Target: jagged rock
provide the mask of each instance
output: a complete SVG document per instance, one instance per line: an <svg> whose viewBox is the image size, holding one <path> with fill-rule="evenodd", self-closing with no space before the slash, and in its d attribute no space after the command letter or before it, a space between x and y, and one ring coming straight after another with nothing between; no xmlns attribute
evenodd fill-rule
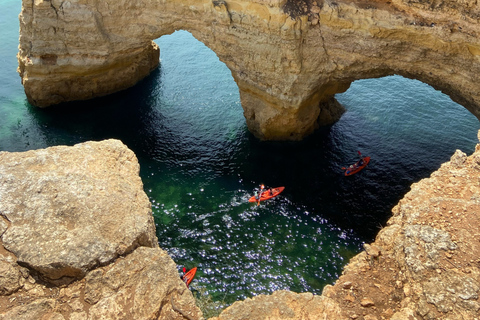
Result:
<svg viewBox="0 0 480 320"><path fill-rule="evenodd" d="M459 168L465 163L467 156L465 153L460 151L461 150L456 150L456 151L450 160L451 164L457 168Z"/></svg>
<svg viewBox="0 0 480 320"><path fill-rule="evenodd" d="M368 298L364 298L360 303L362 307L371 307L375 305L374 301L372 301L372 300Z"/></svg>
<svg viewBox="0 0 480 320"><path fill-rule="evenodd" d="M341 311L334 301L324 296L317 296L310 293L302 293L298 294L290 291L277 291L270 295L259 295L251 299L247 299L241 302L237 302L221 313L219 317L211 318L209 320L253 320L276 319L289 319L293 320L308 319L324 319L327 314L328 318L337 319L341 319Z"/></svg>
<svg viewBox="0 0 480 320"><path fill-rule="evenodd" d="M143 185L139 175L139 166L135 155L118 140L111 140L101 143L90 142L70 147L61 146L21 153L0 152L0 214L11 223L2 236L3 246L16 255L19 264L27 266L41 274L45 281L75 279L83 277L87 271L97 266L106 264L140 246L158 247L155 234L154 223L148 198L142 189Z"/></svg>
<svg viewBox="0 0 480 320"><path fill-rule="evenodd" d="M334 95L345 91L356 79L373 78L396 74L422 81L447 94L480 118L479 58L480 54L480 9L475 0L415 1L408 0L380 1L347 0L333 1L289 0L187 1L65 0L23 0L20 18L19 70L28 100L34 105L45 106L71 100L87 99L121 90L136 83L158 65L159 50L152 40L180 29L187 30L214 51L230 70L238 86L248 128L258 138L268 140L298 140L311 133L320 125L330 124L338 120L343 110L334 100Z"/></svg>
<svg viewBox="0 0 480 320"><path fill-rule="evenodd" d="M88 142L69 147L63 146L19 153L0 152L0 320L25 319L65 320L89 319L185 319L185 314L192 319L201 319L201 312L195 305L193 296L180 279L175 263L158 245L150 204L139 175L139 165L134 153L118 140L107 140L100 142Z"/></svg>
<svg viewBox="0 0 480 320"><path fill-rule="evenodd" d="M22 275L15 264L4 260L0 259L0 295L9 295L16 291L22 287Z"/></svg>
<svg viewBox="0 0 480 320"><path fill-rule="evenodd" d="M202 319L201 312L195 307L193 296L180 279L174 262L156 245L153 225L145 228L145 241L137 241L135 226L146 224L142 211L150 218L150 207L142 205L143 191L138 175L138 164L131 151L118 141L110 140L103 142L91 142L70 147L57 147L22 153L0 153L0 245L0 320L7 319ZM392 211L393 215L385 228L380 231L374 243L365 246L367 250L353 257L336 283L325 287L321 296L311 294L280 291L234 303L213 320L294 319L475 319L480 311L480 245L478 241L480 222L478 215L480 207L480 171L477 160L480 155L480 145L476 146L475 154L465 157L459 152L430 177L412 185L411 189ZM69 282L61 282L61 287L49 276L64 272L64 265L45 261L52 271L46 273L27 260L18 259L15 252L6 251L5 237L13 244L17 244L9 233L11 229L19 226L19 221L25 224L37 223L31 209L23 201L31 198L38 207L37 216L56 211L44 222L48 231L54 233L50 225L64 226L68 214L75 213L79 203L85 203L100 185L95 204L89 203L101 215L112 209L108 200L118 192L123 195L125 204L139 220L132 219L124 229L128 234L123 247L132 248L100 265L78 266L82 271ZM45 198L49 190L57 190L61 197L73 189L77 192L69 198L70 210L64 210L64 205L51 206L46 203L58 204L55 197ZM39 241L40 247L52 252L64 249L53 242L45 242L24 235L25 246L38 247L32 240ZM93 228L89 221L83 221L86 229ZM58 255L48 255L53 260L58 259ZM19 219L25 214L32 219ZM37 258L32 253L23 257ZM82 246L68 250L84 250ZM41 279L49 279L52 283L45 283ZM121 191L129 190L130 197ZM462 159L460 166L454 159ZM57 184L45 184L53 180ZM26 248L20 247L19 254Z"/></svg>
<svg viewBox="0 0 480 320"><path fill-rule="evenodd" d="M20 304L16 306L4 313L0 314L0 320L13 320L11 319L20 320L42 319L53 320L65 320L65 317L58 313L54 311L55 299L41 299L35 300L30 303L24 305Z"/></svg>
<svg viewBox="0 0 480 320"><path fill-rule="evenodd" d="M119 260L111 266L100 268L88 274L86 278L85 291L85 301L93 306L89 308L89 316L94 319L183 319L182 314L173 309L181 308L182 312L189 315L195 319L199 319L201 314L192 301L191 293L179 278L175 264L165 251L157 248L140 247L125 258ZM173 308L170 304L174 301ZM162 307L165 305L170 307Z"/></svg>

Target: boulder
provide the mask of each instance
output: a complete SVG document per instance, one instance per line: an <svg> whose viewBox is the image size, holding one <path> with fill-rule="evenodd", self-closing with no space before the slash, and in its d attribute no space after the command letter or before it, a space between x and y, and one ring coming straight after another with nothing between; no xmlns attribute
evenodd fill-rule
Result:
<svg viewBox="0 0 480 320"><path fill-rule="evenodd" d="M10 224L2 236L3 246L16 256L20 265L24 265L36 271L47 281L64 278L77 279L84 277L87 271L97 266L105 265L140 246L157 247L153 218L149 200L142 188L143 184L139 176L139 165L135 155L118 140L109 140L104 142L89 142L70 147L62 146L20 153L0 152L0 213Z"/></svg>
<svg viewBox="0 0 480 320"><path fill-rule="evenodd" d="M77 319L170 319L201 319L201 311L196 307L194 298L180 278L174 261L158 245L150 202L143 189L143 185L139 175L139 165L135 154L118 140L106 140L101 142L88 142L69 147L63 146L18 153L0 152L0 319L48 319L52 320Z"/></svg>

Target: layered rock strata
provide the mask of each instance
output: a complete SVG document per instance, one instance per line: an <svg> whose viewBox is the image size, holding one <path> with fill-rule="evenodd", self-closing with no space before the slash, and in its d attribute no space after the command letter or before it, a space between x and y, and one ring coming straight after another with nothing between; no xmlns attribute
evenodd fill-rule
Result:
<svg viewBox="0 0 480 320"><path fill-rule="evenodd" d="M23 0L20 28L19 70L28 99L34 105L43 106L104 95L130 86L149 73L158 63L158 49L151 41L179 29L187 30L213 50L231 71L240 91L241 102L249 130L261 140L298 140L309 134L319 125L331 124L339 118L343 110L334 100L334 94L345 91L354 80L396 74L421 80L446 93L480 118L480 46L479 27L480 9L475 0L454 1L372 0L297 0L168 0L160 1L92 0Z"/></svg>
<svg viewBox="0 0 480 320"><path fill-rule="evenodd" d="M185 315L199 319L201 315L192 295L180 279L174 262L165 251L159 248L150 204L139 175L139 164L134 154L118 140L109 140L101 142L89 142L69 147L62 146L20 153L0 152L0 319L179 319L185 319Z"/></svg>
<svg viewBox="0 0 480 320"><path fill-rule="evenodd" d="M271 295L262 295L233 304L213 320L234 320L295 319L378 320L382 319L401 320L436 320L440 319L459 320L472 320L480 318L480 246L479 242L480 230L480 145L477 145L475 153L468 157L458 149L449 162L444 164L428 178L412 185L411 189L393 210L393 214L386 227L379 232L374 243L365 245L365 251L353 257L334 286L326 286L321 297L305 293L277 292Z"/></svg>

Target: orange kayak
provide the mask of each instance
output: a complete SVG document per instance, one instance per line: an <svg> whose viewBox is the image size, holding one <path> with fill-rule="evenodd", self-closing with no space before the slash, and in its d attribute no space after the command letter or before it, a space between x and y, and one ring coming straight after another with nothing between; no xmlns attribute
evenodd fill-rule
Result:
<svg viewBox="0 0 480 320"><path fill-rule="evenodd" d="M187 287L187 289L189 285L195 276L197 268L195 267L193 268L184 274L181 278L185 283Z"/></svg>
<svg viewBox="0 0 480 320"><path fill-rule="evenodd" d="M275 197L281 193L281 192L286 188L282 186L280 187L279 187L268 189L262 192L260 199L260 201L263 201ZM252 202L259 202L259 200L257 197L253 196L247 201Z"/></svg>
<svg viewBox="0 0 480 320"><path fill-rule="evenodd" d="M370 160L370 157L365 157L360 160L356 162L356 163L346 168L345 175L346 176L352 175L360 171L364 168L366 167Z"/></svg>

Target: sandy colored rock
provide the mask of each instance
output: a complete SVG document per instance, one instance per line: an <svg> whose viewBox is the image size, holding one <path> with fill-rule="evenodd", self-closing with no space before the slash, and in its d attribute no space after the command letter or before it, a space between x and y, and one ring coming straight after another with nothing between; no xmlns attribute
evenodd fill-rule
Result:
<svg viewBox="0 0 480 320"><path fill-rule="evenodd" d="M180 279L175 262L159 247L149 201L143 190L143 185L139 176L139 165L134 153L118 140L107 140L100 142L87 142L70 147L62 146L19 153L0 152L0 320L29 320L33 319L54 320L117 319L162 319L183 320L187 316L193 319L201 319L201 311L197 308L192 294Z"/></svg>
<svg viewBox="0 0 480 320"><path fill-rule="evenodd" d="M137 226L145 225L142 212L150 216L149 206L142 205L144 195L138 173L138 164L132 153L120 141L111 140L102 142L90 142L70 147L57 147L23 153L0 153L0 208L0 319L202 319L201 313L195 305L193 296L180 279L175 264L156 244L154 226L145 228L145 241L138 241ZM380 231L374 243L365 245L365 250L351 259L334 285L327 285L321 295L280 291L236 302L213 320L270 319L423 319L475 320L480 312L480 245L478 241L480 226L480 166L480 144L475 151L470 157L458 151L430 177L412 185L411 189L392 211L388 226ZM66 281L56 281L52 275L65 274L65 264L45 261L49 268L37 268L36 256L27 250L27 246L45 248L53 262L64 256L55 253L65 248L60 237L57 242L42 242L42 237L23 236L24 246L18 246L12 235L20 236L21 232L9 233L13 229L38 222L33 212L44 217L45 230L53 234L64 227L69 214L77 214L75 208L82 207L88 215L102 215L111 210L118 210L106 200L115 197L116 191L123 196L125 204L141 220L125 218L131 225L126 227L121 248L132 248L102 264L74 263L67 271L76 268L82 272ZM88 254L97 255L96 251L82 252L84 246L69 249L88 260ZM85 206L74 206L89 198L95 213ZM69 210L57 198L67 196L71 206ZM93 222L82 221L88 235ZM25 199L30 199L37 209L24 204ZM49 190L56 190L58 197L51 197ZM108 239L117 247L116 238ZM92 192L96 187L106 192ZM15 251L5 245L5 238Z"/></svg>
<svg viewBox="0 0 480 320"><path fill-rule="evenodd" d="M196 307L191 293L180 279L174 262L165 251L157 248L140 247L128 256L117 261L112 266L98 269L88 274L86 278L85 289L85 301L92 306L88 309L91 319L184 319L181 313L174 310L171 305L172 299L175 308L180 308L182 312L198 320L201 316L200 310Z"/></svg>
<svg viewBox="0 0 480 320"><path fill-rule="evenodd" d="M73 147L62 146L20 153L0 152L0 214L11 223L2 236L3 246L17 256L19 264L26 265L38 272L47 281L62 279L77 279L83 277L88 270L100 265L104 265L140 246L158 247L150 203L143 189L143 185L139 175L139 166L135 155L118 140L109 140L101 143L93 142L79 144Z"/></svg>
<svg viewBox="0 0 480 320"><path fill-rule="evenodd" d="M346 91L354 80L397 74L422 81L445 93L480 119L480 66L479 7L475 0L453 1L370 0L313 1L279 0L266 1L252 0L212 1L202 0L166 1L86 0L48 0L31 1L23 0L20 21L19 71L29 102L42 107L67 101L86 99L111 93L132 86L157 66L159 50L152 40L180 29L187 30L214 51L230 70L238 86L247 126L254 135L264 140L298 140L313 132L320 125L333 124L341 115L344 109L334 100L334 94Z"/></svg>
<svg viewBox="0 0 480 320"><path fill-rule="evenodd" d="M270 295L260 295L250 299L235 303L219 315L221 316L209 320L250 320L283 319L290 319L294 320L307 319L316 320L325 319L326 314L333 319L340 319L341 311L335 303L325 296L317 296L310 293L296 293L288 291L277 291Z"/></svg>

